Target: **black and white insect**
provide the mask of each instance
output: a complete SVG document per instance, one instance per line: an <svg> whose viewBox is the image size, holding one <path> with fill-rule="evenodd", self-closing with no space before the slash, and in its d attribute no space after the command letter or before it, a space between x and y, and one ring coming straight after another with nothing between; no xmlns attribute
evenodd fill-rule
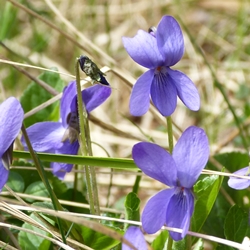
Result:
<svg viewBox="0 0 250 250"><path fill-rule="evenodd" d="M105 78L104 75L105 75L92 60L87 57L88 56L81 55L78 60L80 65L81 70L94 81L97 82L98 82L104 85L108 85L109 87L109 84Z"/></svg>

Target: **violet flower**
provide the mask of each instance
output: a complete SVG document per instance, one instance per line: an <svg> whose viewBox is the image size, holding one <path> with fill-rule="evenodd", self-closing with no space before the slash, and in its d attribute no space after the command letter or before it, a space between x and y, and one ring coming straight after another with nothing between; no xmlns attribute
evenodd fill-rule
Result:
<svg viewBox="0 0 250 250"><path fill-rule="evenodd" d="M79 147L78 136L80 131L77 107L77 99L76 82L72 81L64 90L60 106L60 114L61 118L59 122L39 122L26 129L33 148L35 151L52 153L57 154L64 154L77 155ZM111 89L110 87L97 84L83 90L82 93L82 98L88 113L103 103L111 94ZM51 165L54 174L61 179L63 179L66 173L72 171L73 164L52 162ZM27 151L27 145L22 137L22 141L25 148Z"/></svg>
<svg viewBox="0 0 250 250"><path fill-rule="evenodd" d="M194 208L194 203L193 186L208 161L209 153L209 148L208 139L203 129L192 126L185 130L175 146L172 156L161 147L155 144L146 142L140 142L133 147L132 154L134 160L137 166L147 175L169 186L169 188L162 190L152 197L147 203L142 214L142 226L145 232L151 234L155 233L164 225L171 227L183 229L182 234L170 231L170 234L173 239L177 241L182 239L186 234L190 225L190 221Z"/></svg>
<svg viewBox="0 0 250 250"><path fill-rule="evenodd" d="M136 226L130 226L127 230L125 234L124 233L124 238L134 245L135 246L137 250L146 250L147 248L147 244L145 240L144 236L140 228ZM133 248L131 248L127 245L123 243L122 246L122 250L130 250Z"/></svg>
<svg viewBox="0 0 250 250"><path fill-rule="evenodd" d="M148 71L141 75L133 87L130 99L130 111L133 116L141 116L148 111L151 97L154 104L159 111L164 116L170 116L175 110L177 103L177 95L185 105L190 109L194 111L198 110L200 106L200 100L198 92L193 82L183 73L179 71L170 69L170 67L176 64L182 57L184 53L184 41L182 32L180 26L174 18L170 16L163 16L156 30L151 29L150 34L140 29L134 38L122 37L124 47L132 59L139 64L149 69Z"/></svg>
<svg viewBox="0 0 250 250"><path fill-rule="evenodd" d="M8 179L9 173L9 168L11 164L12 158L13 143L17 136L21 128L24 114L23 110L19 101L15 97L11 97L6 100L0 105L0 135L1 139L0 146L0 155L1 159L0 164L0 192L6 183Z"/></svg>
<svg viewBox="0 0 250 250"><path fill-rule="evenodd" d="M249 187L250 183L250 180L248 179L233 177L234 176L230 177L228 181L228 185L232 188L237 190L241 190L246 188ZM233 173L234 174L242 176L250 176L250 166L248 166L246 167L241 169Z"/></svg>

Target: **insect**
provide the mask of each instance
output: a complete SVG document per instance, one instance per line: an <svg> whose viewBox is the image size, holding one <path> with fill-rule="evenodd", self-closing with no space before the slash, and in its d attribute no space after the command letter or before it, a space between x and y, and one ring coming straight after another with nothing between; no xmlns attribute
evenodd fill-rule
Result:
<svg viewBox="0 0 250 250"><path fill-rule="evenodd" d="M79 59L78 59L80 66L81 70L94 81L98 82L102 84L110 86L109 85L109 84L105 78L104 75L106 75L102 72L101 71L93 61L86 56L81 55Z"/></svg>
<svg viewBox="0 0 250 250"><path fill-rule="evenodd" d="M148 29L148 33L154 36L155 37L157 29L157 28L153 26Z"/></svg>
<svg viewBox="0 0 250 250"><path fill-rule="evenodd" d="M78 116L76 112L71 112L67 117L67 121L68 127L65 131L65 132L61 141L64 142L68 139L69 139L70 144L78 140L79 132L80 132L79 125L79 121Z"/></svg>

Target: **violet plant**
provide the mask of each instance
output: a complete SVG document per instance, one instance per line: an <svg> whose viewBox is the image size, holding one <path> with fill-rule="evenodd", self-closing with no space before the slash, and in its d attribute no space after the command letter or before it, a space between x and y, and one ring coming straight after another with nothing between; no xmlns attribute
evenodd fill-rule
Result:
<svg viewBox="0 0 250 250"><path fill-rule="evenodd" d="M165 184L165 185L169 187L161 191L152 197L147 203L142 214L142 226L145 232L152 234L157 232L164 225L176 228L180 228L183 230L181 234L169 231L171 236L175 241L181 240L186 234L189 228L190 220L194 210L194 201L193 186L208 161L209 153L209 146L208 139L205 133L202 129L195 127L190 127L185 130L174 148L172 156L164 149L154 143L142 142L135 145L132 150L132 156L137 166L147 175Z"/></svg>
<svg viewBox="0 0 250 250"><path fill-rule="evenodd" d="M232 188L238 190L240 190L248 188L250 185L250 179L239 178L237 177L231 176L228 181L228 185ZM244 177L250 176L250 172L249 171L250 167L248 165L247 167L240 169L233 173L233 174L241 176L246 176Z"/></svg>
<svg viewBox="0 0 250 250"><path fill-rule="evenodd" d="M10 97L3 102L0 106L0 132L1 136L0 151L1 158L0 165L0 192L6 183L8 179L9 173L9 169L12 163L12 158L13 144L20 131L23 120L24 113L20 103L16 98Z"/></svg>
<svg viewBox="0 0 250 250"><path fill-rule="evenodd" d="M139 227L131 226L125 231L124 238L131 242L138 250L143 250L147 249L147 244L143 234L140 228ZM125 244L122 244L122 250L131 250L131 248Z"/></svg>
<svg viewBox="0 0 250 250"><path fill-rule="evenodd" d="M164 16L159 23L156 30L153 32L148 33L142 30L139 30L136 36L132 38L123 37L123 43L125 48L132 59L139 64L149 69L149 70L139 77L132 90L130 101L130 113L135 116L140 116L144 114L148 111L151 97L154 104L160 113L164 116L170 116L176 108L178 96L187 107L192 110L197 111L200 106L200 98L197 90L193 82L183 73L179 71L170 69L170 67L176 64L182 57L184 53L184 41L181 29L177 21L172 16Z"/></svg>
<svg viewBox="0 0 250 250"><path fill-rule="evenodd" d="M152 143L154 136L145 136L146 140L130 146L132 159L109 157L96 157L92 150L91 128L88 123L91 112L102 104L110 97L113 86L106 79L106 75L89 56L80 56L76 61L76 81L72 81L62 90L65 83L62 79L53 80L50 84L55 90L50 93L62 92L59 110L55 105L47 117L42 117L42 121L35 115L33 124L25 130L23 125L22 130L24 136L20 139L26 152L14 150L13 155L16 160L12 165L12 146L19 133L25 115L20 103L13 97L6 99L0 106L1 159L0 164L0 191L9 197L11 193L2 190L6 183L16 190L16 198L21 193L36 195L37 194L52 200L53 210L50 202L34 202L35 197L27 199L24 207L30 204L40 206L39 217L37 211L28 215L32 220L32 226L27 218L18 233L18 249L41 249L50 250L56 246L66 249L136 249L140 250L153 249L205 249L204 240L218 242L213 245L223 250L222 244L239 249L250 249L245 237L250 237L247 195L246 190L250 184L248 155L240 153L210 156L209 141L205 130L196 126L185 126L184 132L175 125L173 134L171 115L177 110L177 96L190 111L200 110L200 96L194 83L186 74L174 68L184 55L184 38L181 27L174 17L165 14L161 19L157 27L150 28L148 33L140 29L133 38L123 37L122 42L129 56L138 64L148 69L136 81L132 89L128 106L132 116L141 116L147 113L151 102L161 116L167 117L167 130L168 146ZM124 208L120 211L114 210L115 206L119 207L119 202L115 201L112 208L106 202L106 208L100 207L98 191L111 193L112 184L116 171L126 169L138 172L132 192L126 195ZM94 169L95 166L112 168L112 176L109 186L106 191L96 180ZM100 139L104 130L124 136L124 131L102 121L102 116L91 119L102 128ZM28 88L22 100L29 98L31 103L43 97L41 89L35 93ZM90 78L93 86L81 89L79 68ZM141 176L152 185L151 195L145 199L144 195L146 190L141 182ZM30 171L20 172L18 165L28 168L35 167L40 175ZM225 167L237 176L229 176L228 183L222 180L228 174L223 172ZM46 172L43 167L49 160L53 175ZM113 72L128 81L123 73L111 67ZM97 142L96 145L109 156L109 150ZM77 165L84 165L85 180ZM6 204L1 201L0 209L6 214ZM64 176L70 177L74 176L74 181L68 182ZM62 83L58 91L53 82ZM29 228L33 229L27 233L20 230ZM70 208L71 204L77 204L77 209ZM21 219L14 209L11 213ZM215 168L221 168L221 172L214 172ZM26 109L27 103L20 101ZM120 102L116 100L118 111ZM32 231L36 232L36 236L32 236ZM10 172L10 167L17 168ZM0 245L3 240L0 234ZM16 144L20 148L19 139ZM39 230L35 225L39 222ZM38 106L48 100L43 100ZM220 189L225 196L220 195ZM157 191L153 188L156 183ZM45 82L49 79L40 79ZM3 214L4 220L8 217ZM132 131L127 136L132 136ZM12 176L8 173L17 174Z"/></svg>
<svg viewBox="0 0 250 250"><path fill-rule="evenodd" d="M76 82L72 80L63 92L60 108L60 122L43 122L37 123L26 129L33 148L36 152L47 152L57 154L64 154L75 155L78 153L79 147L78 137L80 132L77 105L77 101ZM100 85L94 85L82 91L82 98L86 107L87 112L90 112L103 103L111 95L111 88ZM66 173L71 171L73 164L52 162L51 165L54 174L61 179L63 179ZM22 142L27 151L27 146L23 137Z"/></svg>

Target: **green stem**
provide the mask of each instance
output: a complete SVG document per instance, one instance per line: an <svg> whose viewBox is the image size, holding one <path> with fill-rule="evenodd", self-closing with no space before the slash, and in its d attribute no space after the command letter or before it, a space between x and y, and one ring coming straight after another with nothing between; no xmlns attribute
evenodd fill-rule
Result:
<svg viewBox="0 0 250 250"><path fill-rule="evenodd" d="M172 250L173 240L169 234L168 239L167 246L167 250Z"/></svg>
<svg viewBox="0 0 250 250"><path fill-rule="evenodd" d="M97 216L98 215L100 215L100 208L99 201L98 190L97 186L96 175L95 168L91 166L90 171L92 178L92 185L94 198L94 202ZM87 118L86 123L86 131L85 129L86 141L88 150L88 154L89 156L93 156L93 154L91 142L90 131L89 126L89 122Z"/></svg>
<svg viewBox="0 0 250 250"><path fill-rule="evenodd" d="M79 140L81 153L85 156L89 155L89 145L88 138L91 138L90 137L87 132L86 134L86 130L88 127L88 116L85 105L84 104L82 100L82 96L81 89L80 81L79 62L77 57L75 65L76 79L77 95L78 105L79 123L80 131ZM99 199L96 196L97 191L94 191L95 177L93 177L93 172L90 167L91 166L85 166L86 182L88 197L89 199L90 211L92 214L96 214L95 209L95 204L97 208L97 211L99 211L99 202L95 202Z"/></svg>
<svg viewBox="0 0 250 250"><path fill-rule="evenodd" d="M174 145L173 144L173 138L172 121L171 116L168 116L167 118L166 116L167 126L168 139L169 145L169 150L170 154L172 154ZM169 234L167 246L167 250L172 250L173 240Z"/></svg>
<svg viewBox="0 0 250 250"><path fill-rule="evenodd" d="M78 182L78 172L75 172L74 174L73 193L71 199L72 197L72 201L76 201L77 192ZM79 167L76 163L75 168L77 171L79 168Z"/></svg>
<svg viewBox="0 0 250 250"><path fill-rule="evenodd" d="M192 246L192 244L191 235L186 235L186 244L187 250L191 250Z"/></svg>
<svg viewBox="0 0 250 250"><path fill-rule="evenodd" d="M141 179L142 176L141 175L137 175L136 178L133 188L132 192L136 193L137 194L138 194L139 186Z"/></svg>
<svg viewBox="0 0 250 250"><path fill-rule="evenodd" d="M169 117L166 117L167 123L167 131L168 135L169 147L169 151L171 155L173 151L173 134L172 125L172 121L171 116L167 116Z"/></svg>
<svg viewBox="0 0 250 250"><path fill-rule="evenodd" d="M62 210L62 208L57 198L51 188L47 178L45 174L44 170L41 165L38 158L35 153L30 142L28 135L25 128L24 124L23 123L21 129L25 140L28 148L30 152L32 158L39 174L48 191L50 194L50 195L55 211L60 210ZM56 220L61 234L62 239L64 244L67 244L62 225L61 219L57 217L56 216Z"/></svg>

